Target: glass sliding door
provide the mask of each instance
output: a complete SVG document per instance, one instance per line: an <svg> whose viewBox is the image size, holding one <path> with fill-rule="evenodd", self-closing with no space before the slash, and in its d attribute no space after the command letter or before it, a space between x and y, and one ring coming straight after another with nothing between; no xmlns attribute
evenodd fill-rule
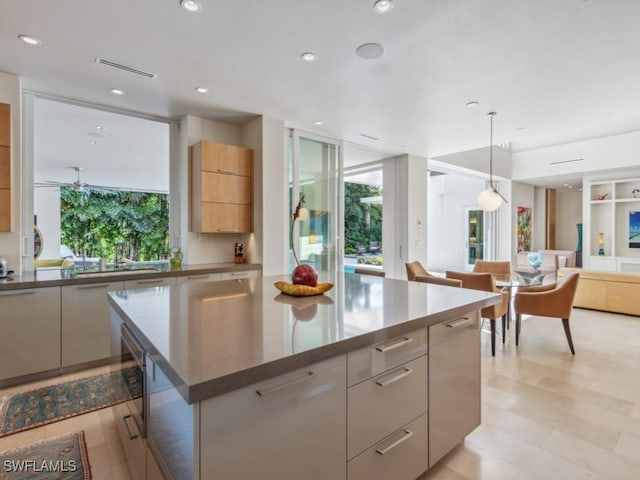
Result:
<svg viewBox="0 0 640 480"><path fill-rule="evenodd" d="M300 198L304 198L303 207L305 208L295 226L292 239L299 262L311 265L318 271L335 271L342 267L341 255L342 249L340 241L340 228L343 216L339 201L342 197L341 184L341 154L339 144L320 137L292 130L290 139L292 152L290 174L290 212L293 212ZM290 271L296 266L292 251L290 257Z"/></svg>
<svg viewBox="0 0 640 480"><path fill-rule="evenodd" d="M485 258L484 248L485 248L484 234L485 230L484 225L484 211L479 209L467 208L466 211L466 239L465 243L466 247L466 270L472 270L477 260L481 260Z"/></svg>

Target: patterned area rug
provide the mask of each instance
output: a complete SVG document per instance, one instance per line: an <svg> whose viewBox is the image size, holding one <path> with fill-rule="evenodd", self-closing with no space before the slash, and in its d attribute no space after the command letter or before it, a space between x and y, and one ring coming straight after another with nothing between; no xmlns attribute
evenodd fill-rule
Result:
<svg viewBox="0 0 640 480"><path fill-rule="evenodd" d="M130 396L127 386L133 391L135 397L139 397L142 393L133 368L128 368L118 372L108 373L45 387L0 398L0 437L26 430L81 414L100 409L128 400Z"/></svg>
<svg viewBox="0 0 640 480"><path fill-rule="evenodd" d="M0 452L0 479L23 480L29 479L56 480L91 480L91 474L83 431L80 432L68 434L9 451Z"/></svg>

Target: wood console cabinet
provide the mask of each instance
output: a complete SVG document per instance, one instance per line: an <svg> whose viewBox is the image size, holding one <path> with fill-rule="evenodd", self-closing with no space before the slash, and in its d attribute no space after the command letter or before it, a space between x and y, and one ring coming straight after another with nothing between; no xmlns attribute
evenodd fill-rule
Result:
<svg viewBox="0 0 640 480"><path fill-rule="evenodd" d="M10 116L11 112L9 104L0 103L0 232L7 232L11 231L11 139Z"/></svg>
<svg viewBox="0 0 640 480"><path fill-rule="evenodd" d="M191 147L191 231L202 233L252 232L252 172L253 150L247 148L208 141L201 141Z"/></svg>

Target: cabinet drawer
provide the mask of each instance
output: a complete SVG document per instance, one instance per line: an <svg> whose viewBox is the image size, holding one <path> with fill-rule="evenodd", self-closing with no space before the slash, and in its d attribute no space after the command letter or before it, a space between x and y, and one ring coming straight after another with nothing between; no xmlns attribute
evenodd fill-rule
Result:
<svg viewBox="0 0 640 480"><path fill-rule="evenodd" d="M427 470L427 452L428 448L427 431L427 414L424 414L387 437L349 462L347 467L349 480L414 480Z"/></svg>
<svg viewBox="0 0 640 480"><path fill-rule="evenodd" d="M427 353L428 349L428 336L426 327L395 338L391 339L348 353L348 382L349 386L383 372Z"/></svg>
<svg viewBox="0 0 640 480"><path fill-rule="evenodd" d="M426 412L428 395L427 387L428 365L428 357L425 355L419 358L360 383L348 389L347 397L348 405L348 458L350 459L411 420Z"/></svg>
<svg viewBox="0 0 640 480"><path fill-rule="evenodd" d="M226 272L221 274L221 279L224 280L250 278L259 277L259 270L248 270L246 271L230 272Z"/></svg>
<svg viewBox="0 0 640 480"><path fill-rule="evenodd" d="M202 202L201 204L201 230L203 233L230 232L251 232L251 205L244 205Z"/></svg>
<svg viewBox="0 0 640 480"><path fill-rule="evenodd" d="M144 279L136 280L128 280L124 282L124 288L127 289L146 288L151 287L171 285L175 285L176 281L176 277L167 277L165 278Z"/></svg>
<svg viewBox="0 0 640 480"><path fill-rule="evenodd" d="M212 274L197 274L186 276L177 277L177 284L189 284L196 283L217 281L222 280L222 274L218 273L214 273Z"/></svg>
<svg viewBox="0 0 640 480"><path fill-rule="evenodd" d="M251 203L251 178L249 177L226 174L221 174L209 172L202 172L201 177L201 194L200 199L204 202L215 202L250 205Z"/></svg>

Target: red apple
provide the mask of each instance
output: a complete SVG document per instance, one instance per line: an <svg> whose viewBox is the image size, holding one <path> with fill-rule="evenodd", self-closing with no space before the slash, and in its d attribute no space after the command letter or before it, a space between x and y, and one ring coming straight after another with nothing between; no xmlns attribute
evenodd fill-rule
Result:
<svg viewBox="0 0 640 480"><path fill-rule="evenodd" d="M313 267L307 264L303 264L298 266L293 270L292 277L292 284L300 284L309 286L314 287L317 285L317 281L318 277L317 273Z"/></svg>

